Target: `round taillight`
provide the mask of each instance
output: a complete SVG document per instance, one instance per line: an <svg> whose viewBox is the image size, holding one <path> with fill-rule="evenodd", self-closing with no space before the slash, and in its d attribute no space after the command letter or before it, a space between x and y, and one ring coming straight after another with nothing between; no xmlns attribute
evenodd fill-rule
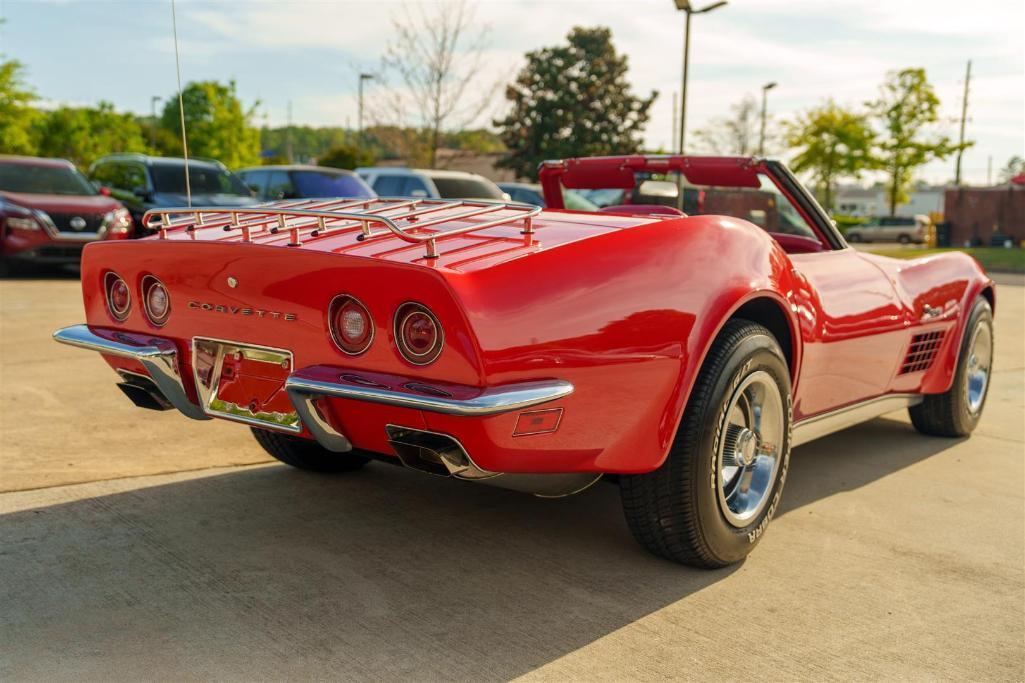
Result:
<svg viewBox="0 0 1025 683"><path fill-rule="evenodd" d="M401 306L396 314L395 335L399 351L408 362L418 365L426 365L437 359L443 348L443 332L437 318L425 306L415 303L408 303Z"/></svg>
<svg viewBox="0 0 1025 683"><path fill-rule="evenodd" d="M169 316L171 307L169 294L163 283L153 276L147 276L142 280L143 302L147 317L151 323L157 326L161 326L165 324Z"/></svg>
<svg viewBox="0 0 1025 683"><path fill-rule="evenodd" d="M340 350L351 355L359 355L368 349L372 341L374 333L373 322L367 308L358 300L351 296L343 295L335 298L330 307L330 329L332 338Z"/></svg>
<svg viewBox="0 0 1025 683"><path fill-rule="evenodd" d="M105 286L108 308L112 316L118 321L123 321L126 319L131 307L131 295L130 290L126 282L119 276L116 273L108 272L105 277Z"/></svg>

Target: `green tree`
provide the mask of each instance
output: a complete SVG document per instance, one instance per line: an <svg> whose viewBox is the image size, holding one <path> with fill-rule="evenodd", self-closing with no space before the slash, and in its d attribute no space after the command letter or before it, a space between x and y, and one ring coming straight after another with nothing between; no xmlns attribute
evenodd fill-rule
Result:
<svg viewBox="0 0 1025 683"><path fill-rule="evenodd" d="M499 162L500 166L514 170L518 176L536 179L538 164L546 158L632 153L640 147L642 133L657 92L652 92L649 98L638 98L631 94L627 78L627 58L616 53L609 28L575 28L567 36L568 44L543 48L526 54L527 63L506 91L506 97L513 105L506 117L493 123L500 128L500 137L509 151Z"/></svg>
<svg viewBox="0 0 1025 683"><path fill-rule="evenodd" d="M361 166L371 166L375 161L373 155L367 151L350 144L342 144L331 148L317 158L317 165L351 170Z"/></svg>
<svg viewBox="0 0 1025 683"><path fill-rule="evenodd" d="M36 152L32 127L39 114L31 105L36 99L36 95L23 81L24 67L20 62L13 60L0 61L0 152L14 154L32 154Z"/></svg>
<svg viewBox="0 0 1025 683"><path fill-rule="evenodd" d="M505 152L506 150L499 136L493 132L483 129L470 129L446 133L442 137L442 146L454 149L482 154Z"/></svg>
<svg viewBox="0 0 1025 683"><path fill-rule="evenodd" d="M139 123L132 114L116 112L111 102L101 102L95 107L64 107L42 114L38 126L38 151L40 155L67 158L83 168L102 155L120 152L144 152L147 148Z"/></svg>
<svg viewBox="0 0 1025 683"><path fill-rule="evenodd" d="M288 141L291 137L294 160L298 163L304 163L316 158L332 147L349 143L356 136L352 132L340 127L316 127L293 125L290 131L288 127L269 128L265 127L260 131L261 145L265 159L269 157L287 158Z"/></svg>
<svg viewBox="0 0 1025 683"><path fill-rule="evenodd" d="M891 74L883 85L879 99L866 103L881 123L884 135L879 144L878 159L881 168L887 173L888 181L886 190L890 213L894 215L898 205L908 200L908 190L914 170L935 159L944 159L962 147L946 136L934 134L929 130L938 119L939 100L927 79L925 69L910 68Z"/></svg>
<svg viewBox="0 0 1025 683"><path fill-rule="evenodd" d="M791 166L795 171L809 173L814 179L817 193L826 210L832 210L835 183L841 176L857 177L860 172L875 167L875 162L872 156L875 135L869 125L867 116L842 107L830 100L819 106L801 114L787 126L787 144L798 151L791 161Z"/></svg>
<svg viewBox="0 0 1025 683"><path fill-rule="evenodd" d="M252 124L258 103L254 103L249 109L244 108L236 93L235 81L224 84L214 81L190 82L182 91L189 155L214 158L233 168L260 163L260 131ZM161 127L172 132L180 142L181 130L178 98L176 93L169 97L161 115Z"/></svg>

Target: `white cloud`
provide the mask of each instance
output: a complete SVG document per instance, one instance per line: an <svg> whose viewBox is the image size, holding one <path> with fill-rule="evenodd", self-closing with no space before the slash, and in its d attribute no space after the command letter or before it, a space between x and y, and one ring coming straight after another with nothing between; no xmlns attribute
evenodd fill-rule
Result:
<svg viewBox="0 0 1025 683"><path fill-rule="evenodd" d="M909 66L925 66L943 102L943 114L948 127L958 115L965 59L975 59L968 134L978 143L968 154L983 161L992 154L998 165L1025 148L1025 4L1020 0L975 0L970 3L940 3L933 0L731 0L728 6L693 19L688 115L688 131L728 112L730 104L770 80L780 83L769 99L771 113L781 119L829 97L855 106L875 96L886 72ZM393 1L218 2L178 0L178 18L184 78L236 78L243 98L262 98L272 124L284 122L286 101L292 100L295 122L319 125L356 122L355 76L360 70L375 66L394 33L390 18L401 6ZM637 94L660 90L646 138L651 146L668 146L672 134L672 94L679 89L683 17L668 0L478 0L474 5L478 20L491 26L491 41L481 82L516 72L525 51L560 42L574 25L611 27L616 47L629 57L631 81ZM157 94L174 88L169 29L150 3L97 3L83 22L96 21L98 31L115 19L137 27L148 20L146 48L160 59ZM47 98L81 100L98 56L85 52L60 55L60 43L48 46L46 59L54 62L52 83L67 79L66 92L50 88ZM95 92L96 99L111 99L120 105L149 99L133 96L139 79L125 75L125 92ZM271 55L280 69L271 75L254 64L253 55ZM948 176L947 163L932 166L927 173ZM370 107L381 86L374 83L367 94ZM90 26L75 26L83 36Z"/></svg>

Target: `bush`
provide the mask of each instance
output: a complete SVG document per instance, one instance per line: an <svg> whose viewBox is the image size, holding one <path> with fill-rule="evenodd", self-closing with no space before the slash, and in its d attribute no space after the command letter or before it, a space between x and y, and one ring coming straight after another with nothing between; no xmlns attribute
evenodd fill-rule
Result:
<svg viewBox="0 0 1025 683"><path fill-rule="evenodd" d="M318 165L351 170L363 166L372 166L375 160L372 154L353 145L343 144L331 148L318 157L317 161Z"/></svg>

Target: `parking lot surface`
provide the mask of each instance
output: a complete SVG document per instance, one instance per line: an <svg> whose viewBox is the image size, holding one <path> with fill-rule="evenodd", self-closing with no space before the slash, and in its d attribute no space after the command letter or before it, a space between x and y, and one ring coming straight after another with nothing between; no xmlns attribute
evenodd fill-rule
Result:
<svg viewBox="0 0 1025 683"><path fill-rule="evenodd" d="M651 557L633 542L624 523L615 486L602 484L569 499L547 500L374 464L357 473L324 477L269 463L245 428L218 421L197 424L172 413L138 411L114 387L115 374L96 356L51 342L52 329L83 320L78 281L72 276L50 275L0 281L0 671L1 679L269 679L294 678L503 680L512 678L613 680L666 678L849 679L1022 679L1025 666L1025 288L1006 284L997 291L995 373L984 419L971 439L953 440L919 436L900 412L795 449L781 509L759 547L743 565L714 572L691 570Z"/></svg>

